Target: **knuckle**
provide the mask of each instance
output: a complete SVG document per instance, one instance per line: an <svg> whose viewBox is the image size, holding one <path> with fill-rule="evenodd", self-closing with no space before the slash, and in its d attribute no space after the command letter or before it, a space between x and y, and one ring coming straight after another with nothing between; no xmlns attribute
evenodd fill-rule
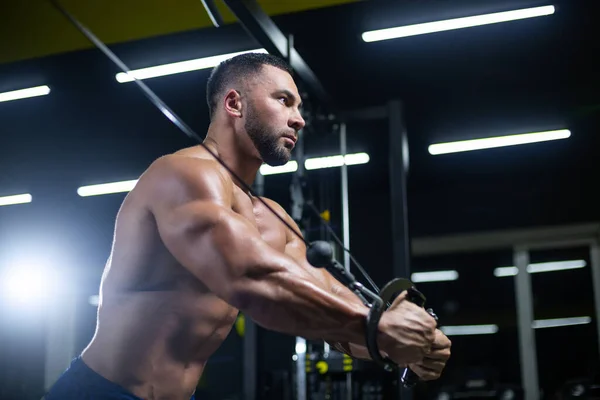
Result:
<svg viewBox="0 0 600 400"><path fill-rule="evenodd" d="M429 313L428 316L428 320L427 318L428 323L428 327L435 335L435 331L437 330L437 321L429 316Z"/></svg>

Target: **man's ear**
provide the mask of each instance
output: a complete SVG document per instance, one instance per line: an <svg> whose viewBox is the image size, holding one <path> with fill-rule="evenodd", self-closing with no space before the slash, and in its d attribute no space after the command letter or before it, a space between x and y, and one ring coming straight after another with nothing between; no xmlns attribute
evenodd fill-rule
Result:
<svg viewBox="0 0 600 400"><path fill-rule="evenodd" d="M242 115L242 104L241 97L240 93L236 90L232 90L234 89L228 91L225 97L224 102L224 108L227 114L233 117L240 118Z"/></svg>

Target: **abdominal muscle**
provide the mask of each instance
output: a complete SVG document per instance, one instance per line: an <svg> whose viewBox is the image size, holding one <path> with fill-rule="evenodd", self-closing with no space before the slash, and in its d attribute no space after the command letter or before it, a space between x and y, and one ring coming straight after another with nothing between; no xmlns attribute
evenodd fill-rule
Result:
<svg viewBox="0 0 600 400"><path fill-rule="evenodd" d="M120 385L137 396L146 399L189 399L194 392L208 359L218 348L228 335L239 312L209 292L179 287L175 290L167 291L154 290L117 294L104 293L98 316L97 328L93 339L82 355L83 361L92 369L107 379Z"/></svg>

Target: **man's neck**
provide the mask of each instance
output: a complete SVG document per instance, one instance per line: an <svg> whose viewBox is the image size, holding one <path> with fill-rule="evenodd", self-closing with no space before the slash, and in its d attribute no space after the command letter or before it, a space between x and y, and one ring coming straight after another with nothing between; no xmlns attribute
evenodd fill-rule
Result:
<svg viewBox="0 0 600 400"><path fill-rule="evenodd" d="M251 186L262 163L261 161L244 153L239 147L234 139L233 135L219 134L214 133L215 128L210 127L206 138L203 143L218 156L236 176L240 178L246 185ZM234 183L238 186L243 189L241 185L233 175L232 177Z"/></svg>

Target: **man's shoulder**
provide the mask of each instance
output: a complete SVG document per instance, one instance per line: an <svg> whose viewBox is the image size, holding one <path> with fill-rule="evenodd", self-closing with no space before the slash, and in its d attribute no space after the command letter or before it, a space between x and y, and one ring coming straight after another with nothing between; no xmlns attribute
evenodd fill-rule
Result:
<svg viewBox="0 0 600 400"><path fill-rule="evenodd" d="M184 178L192 176L218 174L228 177L228 175L223 173L224 169L217 160L206 157L198 157L187 155L175 153L163 156L155 160L149 167L143 175L156 176L154 175L163 177L165 175L173 177L182 177Z"/></svg>
<svg viewBox="0 0 600 400"><path fill-rule="evenodd" d="M262 200L270 207L275 211L281 214L287 218L289 217L288 213L286 211L283 206L282 206L277 202L273 200L263 196L260 196L261 201Z"/></svg>
<svg viewBox="0 0 600 400"><path fill-rule="evenodd" d="M218 192L223 195L232 190L233 183L230 177L216 160L177 154L169 154L156 159L142 175L135 187L147 195L162 197L180 196L186 193L193 195L214 193Z"/></svg>

